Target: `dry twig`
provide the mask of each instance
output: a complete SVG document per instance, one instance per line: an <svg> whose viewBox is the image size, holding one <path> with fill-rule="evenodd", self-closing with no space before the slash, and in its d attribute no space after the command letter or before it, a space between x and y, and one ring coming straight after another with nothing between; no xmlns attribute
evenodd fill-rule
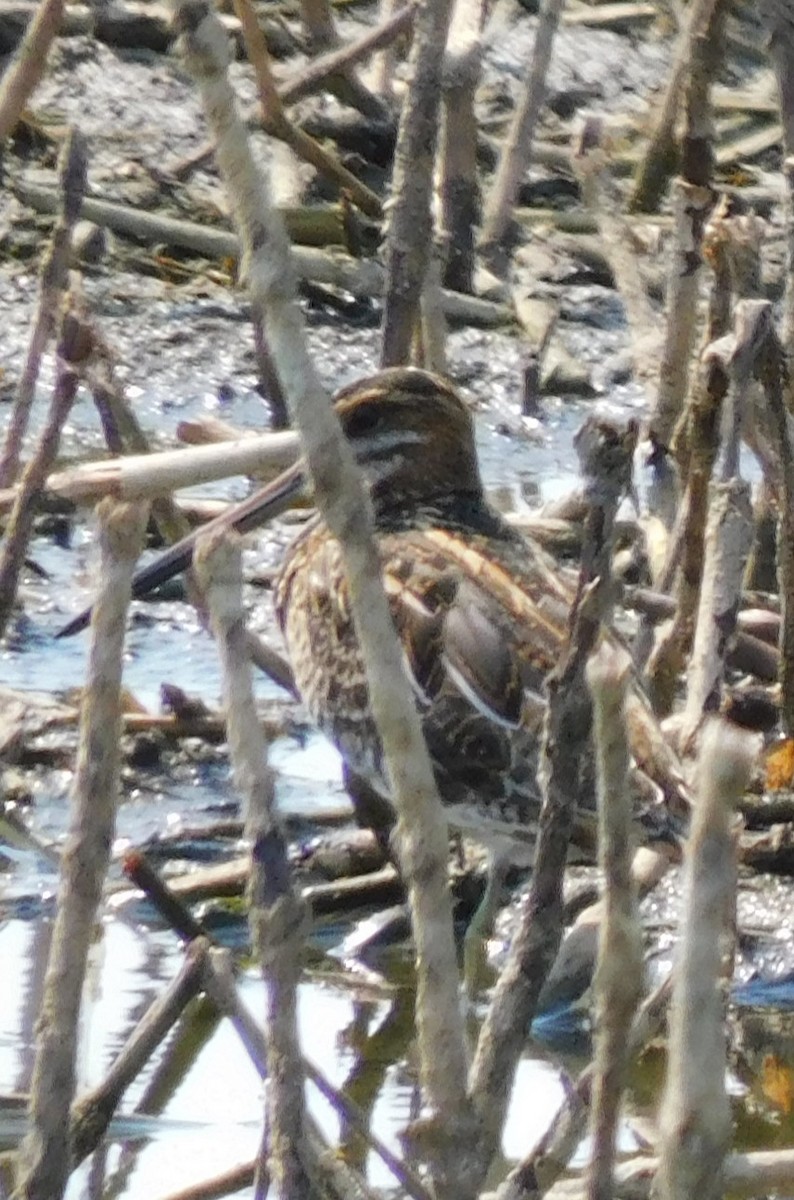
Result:
<svg viewBox="0 0 794 1200"><path fill-rule="evenodd" d="M675 123L681 101L686 93L688 80L693 68L693 62L697 57L696 46L700 40L711 36L716 22L721 19L720 9L725 0L694 0L689 10L686 22L682 28L673 66L669 76L666 89L643 160L638 170L630 205L631 211L655 211L659 206L667 181L676 169Z"/></svg>
<svg viewBox="0 0 794 1200"><path fill-rule="evenodd" d="M520 921L483 1027L471 1071L470 1090L485 1132L487 1149L495 1151L519 1053L543 984L560 946L563 920L562 881L575 808L581 785L580 771L586 763L591 711L584 679L585 666L612 603L609 567L615 514L631 478L631 460L638 430L620 431L605 422L590 421L577 438L589 503L587 536L578 590L570 621L570 642L547 682L549 697L541 755L541 784L544 790L534 871Z"/></svg>
<svg viewBox="0 0 794 1200"><path fill-rule="evenodd" d="M61 152L59 167L59 185L60 209L49 247L42 260L37 306L28 351L14 399L14 407L6 431L0 469L0 488L8 487L14 483L18 473L23 441L27 428L42 356L57 325L59 304L67 282L72 232L80 214L86 183L86 148L84 139L76 129L71 129Z"/></svg>
<svg viewBox="0 0 794 1200"><path fill-rule="evenodd" d="M63 0L42 0L35 12L13 60L5 69L0 87L0 143L4 141L16 124L24 108L26 102L37 86L45 69L50 48L59 28L62 19L64 4Z"/></svg>
<svg viewBox="0 0 794 1200"><path fill-rule="evenodd" d="M268 49L250 0L234 0L236 13L241 23L249 59L254 70L259 93L263 126L267 132L285 142L302 158L335 182L337 186L348 191L354 203L370 216L379 217L383 209L378 197L320 145L287 116L272 74Z"/></svg>
<svg viewBox="0 0 794 1200"><path fill-rule="evenodd" d="M306 911L293 885L284 835L275 811L274 778L267 760L267 748L256 713L244 629L240 540L224 533L198 539L194 568L210 609L212 626L221 660L228 737L236 784L244 799L246 832L252 847L252 868L249 889L249 913L253 942L259 956L266 989L266 1032L268 1079L265 1114L271 1149L268 1164L260 1163L260 1172L268 1166L278 1192L286 1200L301 1200L312 1193L303 1158L304 1121L303 1076L297 1022L297 986L300 978Z"/></svg>
<svg viewBox="0 0 794 1200"><path fill-rule="evenodd" d="M411 86L404 100L400 121L392 175L392 204L386 242L386 287L382 325L381 366L403 365L410 361L411 346L419 320L421 295L432 243L431 199L444 49L453 0L425 0L414 20L414 33L410 58Z"/></svg>
<svg viewBox="0 0 794 1200"><path fill-rule="evenodd" d="M730 1141L731 1115L725 1088L726 1060L723 1003L719 983L722 974L725 934L732 930L735 899L735 849L729 826L732 810L748 784L757 748L756 737L715 720L704 733L699 764L698 794L687 852L684 922L678 955L670 1021L671 1028L668 1073L660 1118L662 1141L657 1183L662 1200L684 1200L696 1195L704 1200L715 1200L723 1195L722 1162Z"/></svg>
<svg viewBox="0 0 794 1200"><path fill-rule="evenodd" d="M531 160L533 137L546 92L546 80L556 33L565 0L543 0L540 10L531 68L513 118L485 204L480 242L482 252L492 264L498 266L501 255L500 248L505 238L520 184Z"/></svg>
<svg viewBox="0 0 794 1200"><path fill-rule="evenodd" d="M51 404L34 453L13 496L13 504L0 557L0 636L5 631L13 606L40 495L57 453L62 429L74 401L79 381L79 373L92 348L92 333L75 304L63 314L57 351L56 378Z"/></svg>
<svg viewBox="0 0 794 1200"><path fill-rule="evenodd" d="M447 842L445 825L416 708L404 674L402 656L380 580L380 566L372 535L371 511L346 442L309 359L285 230L271 204L267 184L254 165L228 80L228 51L223 31L207 4L185 3L176 7L185 61L200 86L208 117L216 135L218 162L227 185L245 254L245 273L252 296L264 315L269 340L290 407L301 434L318 504L343 551L352 608L367 669L370 702L384 747L389 782L398 816L400 861L411 899L419 974L417 1017L422 1073L430 1104L444 1121L445 1142L431 1168L440 1194L472 1195L470 1166L473 1140L465 1087L466 1061L458 994L458 977L446 879Z"/></svg>
<svg viewBox="0 0 794 1200"><path fill-rule="evenodd" d="M588 1200L610 1200L613 1188L613 1172L620 1102L629 1062L629 1046L625 1033L633 1021L642 990L643 959L642 940L636 893L631 877L630 830L632 819L632 800L629 784L629 754L624 708L631 667L629 656L604 642L587 666L587 680L593 697L594 732L598 769L599 829L599 860L605 875L604 903L594 984L596 1007L596 1037L592 1109L592 1147L588 1176Z"/></svg>
<svg viewBox="0 0 794 1200"><path fill-rule="evenodd" d="M132 575L141 546L147 517L146 508L104 501L100 508L102 561L101 588L95 614L73 794L69 839L62 858L61 883L39 1027L30 1109L31 1130L23 1146L23 1173L19 1196L26 1200L56 1200L63 1195L71 1166L70 1111L75 1085L75 1062L80 1005L88 955L114 834L119 762L122 651Z"/></svg>

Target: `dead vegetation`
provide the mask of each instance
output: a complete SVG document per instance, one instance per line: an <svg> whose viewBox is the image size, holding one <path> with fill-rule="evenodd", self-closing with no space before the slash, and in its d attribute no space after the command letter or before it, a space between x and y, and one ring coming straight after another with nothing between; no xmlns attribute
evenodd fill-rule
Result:
<svg viewBox="0 0 794 1200"><path fill-rule="evenodd" d="M298 13L308 62L275 72L291 27L265 21L247 0L220 16L200 0L175 4L172 22L151 4L98 13L76 6L0 6L0 37L17 48L0 85L0 136L11 135L10 158L35 124L35 94L53 37L78 35L158 53L175 46L200 95L212 143L168 171L185 180L214 154L235 232L85 196L92 152L80 130L36 132L62 146L59 184L42 188L15 162L6 186L17 202L58 217L41 264L39 304L0 463L7 522L0 563L0 628L8 624L38 504L49 494L80 502L98 498L103 557L80 725L69 840L60 857L61 881L26 1136L13 1165L18 1197L61 1197L73 1167L97 1146L126 1089L198 993L231 1018L268 1089L260 1158L208 1188L215 1194L251 1183L289 1198L369 1192L365 1177L329 1146L305 1110L304 1081L317 1086L411 1197L480 1196L497 1150L521 1046L564 938L564 875L582 770L589 757L592 689L604 892L591 918L600 935L595 971L596 1052L542 1139L498 1185L501 1198L575 1191L597 1198L650 1191L669 1197L790 1187L793 1153L732 1155L726 1091L725 984L733 969L737 862L790 870L791 810L768 793L790 790L794 699L794 610L791 338L794 327L792 164L794 28L783 0L767 0L756 10L705 0L663 14L642 3L568 7L546 0L539 7L533 62L497 151L477 121L477 91L489 23L505 13L441 0L384 11L366 34L342 44L331 6L304 0ZM237 535L252 525L258 500L215 520L198 545L196 605L208 612L224 673L224 716L184 705L159 723L171 735L228 736L251 858L226 876L238 890L247 874L250 929L265 985L266 1013L261 1027L237 995L233 963L137 853L126 865L188 946L184 969L144 1018L98 1090L75 1097L75 1045L88 948L101 907L118 790L120 730L157 719L121 711L123 632L147 509L181 569L190 562L193 535L170 493L187 480L289 468L299 444L288 431L153 457L113 377L113 359L81 292L77 229L80 217L132 237L237 261L275 421L294 420L315 500L340 548L396 819L392 865L385 865L383 840L369 839L355 898L406 893L417 957L416 1032L424 1108L397 1158L371 1131L353 1103L325 1080L298 1039L294 1004L310 907L351 902L297 886L250 686L250 658L294 692L290 665L244 630ZM526 323L534 400L555 321L534 229L543 221L545 245L600 268L618 289L629 327L633 374L648 396L646 440L657 504L623 528L618 513L638 450L639 429L588 422L579 441L584 493L528 531L552 547L578 545L580 565L552 574L544 614L558 657L547 679L539 773L543 798L533 875L473 1053L466 1041L448 875L448 837L434 773L381 580L372 505L308 352L298 286L320 284L330 305L351 295L383 298L381 366L409 363L444 371L446 321ZM676 42L665 95L645 123L610 113L549 122L557 140L540 140L547 75L559 22L633 29L667 20ZM673 976L641 1003L636 861L630 852L629 774L635 764L676 821L692 824L685 851L686 908ZM641 1160L614 1168L617 1122L629 1062L668 1027L670 1044L658 1143ZM334 191L334 203L280 210L250 144L254 122ZM114 462L54 472L60 430L79 386L95 396ZM521 187L535 166L575 181L582 208L568 215L522 208ZM25 437L42 355L56 343L56 384L36 451L23 466ZM748 560L758 574L769 520L776 529L776 590L750 592ZM259 108L241 110L231 76L230 46L248 56ZM640 615L631 659L612 628L616 605ZM40 723L28 706L2 742L17 756ZM770 277L761 262L772 238L759 213L776 220L786 265ZM588 1124L594 1149L585 1174L560 1180ZM358 177L343 146L389 148ZM784 170L753 174L744 162L782 145ZM751 448L764 476L755 498L742 474L742 445ZM340 107L293 115L292 104L327 89ZM396 41L411 31L407 84L395 74ZM533 276L532 295L511 289L516 262ZM642 248L665 237L666 277ZM76 717L65 704L39 720L65 725ZM729 71L743 79L739 97L717 82ZM764 763L761 734L784 737ZM4 832L33 838L8 812ZM373 52L381 57L368 77L360 65ZM783 296L780 329L771 302ZM664 318L654 297L665 286Z"/></svg>

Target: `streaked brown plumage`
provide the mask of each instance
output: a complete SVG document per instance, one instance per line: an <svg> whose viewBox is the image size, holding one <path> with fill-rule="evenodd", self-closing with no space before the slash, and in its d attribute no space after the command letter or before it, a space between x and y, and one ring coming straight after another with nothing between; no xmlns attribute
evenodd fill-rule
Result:
<svg viewBox="0 0 794 1200"><path fill-rule="evenodd" d="M486 503L480 478L470 415L457 393L441 379L415 369L391 369L344 389L336 398L336 410L371 489L384 581L443 799L455 826L508 833L514 840L528 840L539 808L536 759L543 680L560 655L570 597L547 556L515 531ZM311 519L289 548L276 588L276 607L299 690L315 722L339 748L348 766L385 795L386 789L380 742L370 713L364 669L352 621L339 547L319 515Z"/></svg>
<svg viewBox="0 0 794 1200"><path fill-rule="evenodd" d="M566 639L571 590L548 555L511 528L486 502L480 478L470 414L454 389L441 379L417 369L386 370L340 391L334 405L370 489L385 584L441 792L453 826L532 845L534 820L539 810L536 763L544 678L559 659ZM380 743L369 709L365 672L353 626L339 546L319 515L312 517L288 549L276 588L276 607L299 691L316 723L339 748L348 767L387 797ZM634 756L676 807L684 796L675 761L638 691L632 692L627 709ZM306 473L301 464L217 520L242 531L252 529L302 486ZM133 594L142 595L190 563L194 538L189 536L135 576ZM584 437L612 474L628 460L622 433L607 425L586 427ZM584 794L578 841L592 849L594 796ZM666 836L666 814L655 806L641 810L642 821L651 836ZM86 625L90 609L72 620L61 634L74 632Z"/></svg>

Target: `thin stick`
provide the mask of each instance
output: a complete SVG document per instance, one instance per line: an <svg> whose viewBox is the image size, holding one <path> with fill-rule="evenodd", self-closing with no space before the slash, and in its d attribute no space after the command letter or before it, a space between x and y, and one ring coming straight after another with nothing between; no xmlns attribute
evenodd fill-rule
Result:
<svg viewBox="0 0 794 1200"><path fill-rule="evenodd" d="M142 851L133 849L124 856L123 865L124 874L133 886L140 889L159 914L180 939L187 942L206 935L203 927L194 917L183 901L163 882Z"/></svg>
<svg viewBox="0 0 794 1200"><path fill-rule="evenodd" d="M113 359L111 351L102 343L96 369L88 369L87 380L103 423L111 423L121 444L119 454L125 449L137 455L148 455L151 451L149 441L122 389L116 383L113 376ZM162 537L169 542L175 542L187 535L191 527L187 518L178 508L171 495L154 497L151 508L153 518ZM108 447L113 452L113 445Z"/></svg>
<svg viewBox="0 0 794 1200"><path fill-rule="evenodd" d="M546 1133L530 1155L513 1169L497 1193L498 1200L536 1200L547 1194L566 1169L570 1159L585 1135L593 1094L593 1068L592 1063L582 1071L567 1095ZM649 1042L660 1036L663 1032L671 989L671 982L668 977L644 1002L634 1020L628 1036L628 1051L630 1058L635 1058Z"/></svg>
<svg viewBox="0 0 794 1200"><path fill-rule="evenodd" d="M690 436L690 465L687 485L669 557L670 564L678 568L676 592L677 607L674 622L655 648L648 665L649 684L657 713L667 714L671 708L677 678L683 666L691 645L703 566L703 542L707 512L708 488L718 448L718 422L722 404L728 390L729 378L720 361L713 356L704 358L700 364L695 389L688 409Z"/></svg>
<svg viewBox="0 0 794 1200"><path fill-rule="evenodd" d="M182 488L239 474L277 473L295 462L299 449L298 436L291 432L276 432L242 438L238 441L171 450L142 455L133 455L84 464L41 481L48 491L78 503L91 502L105 495L127 500L148 499Z"/></svg>
<svg viewBox="0 0 794 1200"><path fill-rule="evenodd" d="M712 481L709 486L703 548L703 566L692 651L688 673L687 702L683 716L682 747L690 749L705 712L718 710L725 667L727 646L735 630L743 577L752 542L752 506L749 486L739 478L739 449L742 415L750 406L750 390L759 350L757 324L744 319L746 302L739 302L735 316L736 334L734 339L722 339L705 354L719 357L723 370L730 373L731 382L728 394L721 479Z"/></svg>
<svg viewBox="0 0 794 1200"><path fill-rule="evenodd" d="M30 1111L31 1130L23 1146L23 1168L20 1195L27 1200L56 1200L63 1195L69 1174L71 1153L69 1111L75 1087L75 1060L80 1004L90 945L114 834L118 781L120 732L120 690L124 633L133 571L142 543L147 514L144 508L105 501L99 511L102 560L102 586L95 613L72 803L69 839L63 855L58 907L39 1026Z"/></svg>
<svg viewBox="0 0 794 1200"><path fill-rule="evenodd" d="M790 375L794 375L794 156L789 155L784 161L784 175L786 183L786 203L785 210L786 232L786 280L783 307L782 340L787 349L787 358Z"/></svg>
<svg viewBox="0 0 794 1200"><path fill-rule="evenodd" d="M531 160L533 136L546 92L546 80L556 33L564 5L564 0L543 0L540 11L530 73L515 112L485 204L481 237L481 250L493 264L499 256L498 249L505 238L521 180Z"/></svg>
<svg viewBox="0 0 794 1200"><path fill-rule="evenodd" d="M687 21L680 35L674 62L643 160L639 166L630 205L631 211L654 211L658 208L667 181L676 169L675 122L685 90L686 81L692 68L693 45L710 27L723 0L696 0L689 8Z"/></svg>
<svg viewBox="0 0 794 1200"><path fill-rule="evenodd" d="M35 89L44 73L50 48L55 37L62 19L64 5L63 0L43 0L38 6L14 58L10 65L6 67L0 87L0 144L5 140L16 124L29 97Z"/></svg>
<svg viewBox="0 0 794 1200"><path fill-rule="evenodd" d="M235 11L241 23L248 56L255 73L259 94L263 127L267 132L285 142L302 158L335 183L340 188L346 189L354 203L371 217L382 216L382 206L378 196L363 184L334 157L287 116L272 75L269 53L250 0L234 0Z"/></svg>
<svg viewBox="0 0 794 1200"><path fill-rule="evenodd" d="M285 838L275 811L274 777L267 760L267 747L256 713L244 628L241 554L238 536L223 533L199 538L194 562L197 576L207 601L222 667L229 744L236 785L244 798L246 832L252 846L252 869L249 890L249 919L265 982L268 1079L266 1126L271 1142L270 1168L279 1194L290 1200L308 1197L312 1188L303 1164L304 1111L303 1084L296 1008L306 910L292 881Z"/></svg>
<svg viewBox="0 0 794 1200"><path fill-rule="evenodd" d="M653 431L661 443L668 445L684 405L689 381L691 360L697 328L697 306L701 274L701 248L705 218L713 203L713 193L709 187L693 184L680 177L673 181L672 195L675 229L668 275L666 299L666 328L659 364L659 377L651 422Z"/></svg>
<svg viewBox="0 0 794 1200"><path fill-rule="evenodd" d="M131 1034L100 1085L79 1097L71 1109L71 1129L73 1166L77 1164L94 1151L107 1130L123 1094L149 1061L155 1051L172 1029L190 1001L198 995L203 984L203 964L199 956L189 949L177 975L160 996L155 999Z"/></svg>
<svg viewBox="0 0 794 1200"><path fill-rule="evenodd" d="M636 426L622 432L606 422L589 421L579 435L578 446L585 474L589 503L587 537L576 600L572 611L570 640L547 683L549 698L541 757L541 781L544 797L540 818L535 867L522 916L481 1033L471 1071L470 1089L491 1151L495 1150L517 1062L543 983L559 950L563 921L562 881L580 782L580 769L586 756L590 727L590 705L584 681L584 668L611 607L610 559L616 510L631 478L631 461L637 437Z"/></svg>
<svg viewBox="0 0 794 1200"><path fill-rule="evenodd" d="M37 503L49 472L56 458L62 429L76 396L82 362L91 349L91 332L74 305L62 317L56 368L56 380L51 404L34 453L14 494L14 501L0 556L0 637L4 633L12 611L37 508Z"/></svg>
<svg viewBox="0 0 794 1200"><path fill-rule="evenodd" d="M60 299L67 283L72 231L79 217L86 184L86 146L82 136L74 127L69 133L62 149L59 164L60 212L41 266L37 307L27 355L14 399L14 407L8 424L0 467L0 488L9 487L15 480L18 473L23 441L27 428L42 356L56 326Z"/></svg>
<svg viewBox="0 0 794 1200"><path fill-rule="evenodd" d="M358 478L352 456L308 356L286 234L271 203L266 181L255 168L227 78L229 46L220 24L207 6L193 3L176 7L186 58L201 87L207 113L218 140L218 163L226 180L245 253L246 273L254 302L262 307L272 351L293 416L300 428L318 505L343 550L352 609L366 664L370 701L384 747L390 789L399 815L401 867L411 896L419 975L417 1015L422 1072L431 1106L443 1116L451 1132L451 1192L464 1197L472 1194L468 1170L473 1141L465 1092L466 1060L458 993L458 977L447 881L447 832L417 711L405 677L402 649L397 639L380 578L380 564L372 536L371 506Z"/></svg>
<svg viewBox="0 0 794 1200"><path fill-rule="evenodd" d="M347 61L343 66L325 77L325 87L342 103L356 108L366 117L376 122L387 120L390 114L387 106L364 85ZM339 41L329 0L300 0L301 13L310 53L317 54L338 46Z"/></svg>
<svg viewBox="0 0 794 1200"><path fill-rule="evenodd" d="M620 201L607 171L608 149L604 144L604 126L600 118L590 117L586 121L576 140L571 160L586 205L596 218L603 247L613 274L624 308L631 335L631 351L635 377L654 395L659 375L662 343L659 321L651 305L635 254L631 250L631 239Z"/></svg>
<svg viewBox="0 0 794 1200"><path fill-rule="evenodd" d="M206 941L203 945L205 980L208 993L220 1010L230 1017L255 1067L263 1079L267 1079L267 1049L265 1040L257 1022L240 997L234 985L228 951L221 949L211 949ZM410 1167L400 1161L370 1128L365 1116L354 1102L330 1083L321 1070L305 1058L301 1064L305 1075L318 1089L335 1110L343 1116L348 1124L382 1160L408 1196L415 1200L429 1200L429 1195L421 1180Z"/></svg>
<svg viewBox="0 0 794 1200"><path fill-rule="evenodd" d="M431 249L433 226L431 202L443 59L453 0L425 0L416 15L409 67L412 73L412 84L403 102L395 151L392 178L393 206L388 224L386 247L386 286L381 336L381 367L401 365L410 362L411 346L420 315L420 299Z"/></svg>
<svg viewBox="0 0 794 1200"><path fill-rule="evenodd" d="M629 751L625 720L625 702L632 664L628 654L604 643L587 665L587 679L593 697L594 715L594 739L597 753L599 818L599 859L605 878L603 919L601 923L594 986L596 1001L596 1038L592 1108L592 1142L587 1191L589 1200L610 1200L613 1190L613 1176L619 1108L629 1063L629 1044L625 1034L633 1021L642 990L643 959L642 936L635 889L632 882L629 843L633 801L628 783Z"/></svg>
<svg viewBox="0 0 794 1200"><path fill-rule="evenodd" d="M698 794L687 851L685 893L685 920L678 954L670 1021L670 1044L668 1072L660 1118L661 1152L657 1182L662 1200L716 1199L723 1196L722 1162L731 1138L731 1114L724 1083L727 1069L722 997L719 985L728 915L733 912L735 887L735 848L729 825L732 810L747 786L758 746L755 737L715 720L704 731L699 767Z"/></svg>
<svg viewBox="0 0 794 1200"><path fill-rule="evenodd" d="M316 91L327 77L361 61L375 51L389 46L402 34L410 30L416 10L416 4L410 4L399 9L354 41L313 59L279 85L278 90L283 104L291 104Z"/></svg>
<svg viewBox="0 0 794 1200"><path fill-rule="evenodd" d="M167 1194L164 1200L219 1200L223 1197L232 1195L245 1188L250 1188L254 1181L256 1170L256 1160L252 1160L188 1187Z"/></svg>

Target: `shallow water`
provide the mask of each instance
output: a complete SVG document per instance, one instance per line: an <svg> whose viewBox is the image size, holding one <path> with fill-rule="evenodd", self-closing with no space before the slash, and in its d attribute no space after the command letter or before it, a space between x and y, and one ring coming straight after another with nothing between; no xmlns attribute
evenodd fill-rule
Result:
<svg viewBox="0 0 794 1200"><path fill-rule="evenodd" d="M252 1158L258 1148L262 1086L229 1021L212 1030L194 1061L181 1074L160 1054L126 1096L108 1144L76 1173L69 1187L69 1198L110 1194L141 1200L166 1194ZM411 998L408 950L396 950L377 963L378 976L352 971L328 954L350 927L325 925L308 952L312 964L300 989L300 1016L305 1054L370 1112L374 1130L398 1153L400 1131L416 1112L415 1068L409 1041ZM578 404L549 399L543 423L521 421L517 412L518 346L504 335L465 331L451 337L452 368L481 406L476 423L485 485L509 487L517 504L524 493L545 500L570 490L577 476L572 436L584 415L596 408L613 416L635 411L642 398L634 388L613 389L598 401ZM81 1089L97 1083L139 1016L177 972L182 952L174 936L139 905L108 908L92 956L78 1068ZM30 554L48 573L48 580L25 579L25 612L0 653L0 685L57 692L82 682L87 636L56 641L53 633L92 596L95 550L91 521L77 523L70 547L42 537L34 542ZM0 961L11 965L0 988L0 1095L28 1090L33 1062L34 1026L41 995L56 879L51 869L30 853L14 856L0 879ZM164 679L216 706L221 690L215 650L188 605L159 603L134 605L125 654L125 685L154 710ZM240 425L261 426L262 405L228 349L240 334L234 322L218 320L213 327L217 347L199 363L172 362L137 389L136 404L143 424L162 437L172 433L177 420L210 410ZM117 854L159 832L211 823L219 811L234 812L236 803L225 760L189 760L171 775L155 772L127 784L118 822ZM546 1024L543 1031L553 1047L527 1042L503 1142L506 1160L524 1156L544 1130L563 1094L562 1070L576 1070L582 1046ZM320 736L299 731L276 741L271 750L283 812L315 815L344 801L336 753ZM787 1123L785 1038L772 1050L752 1051L762 1066L735 1086L738 1108L748 1144L769 1144L768 1127ZM376 351L373 332L312 329L329 384L340 384L372 368ZM59 769L39 776L31 816L36 832L56 840L63 838L68 817L69 770ZM76 409L66 442L73 449L100 444L92 408L83 403ZM638 1073L627 1114L649 1115L658 1086L657 1066ZM609 330L582 335L581 351L596 358L619 348L620 334ZM338 1119L310 1087L310 1108L333 1142L339 1139ZM135 1106L162 1073L164 1101L153 1116L134 1116ZM247 553L261 566L276 563L285 534L283 530ZM258 590L247 593L255 623L271 631L269 595ZM262 988L255 971L245 972L240 989L253 1012L262 1009ZM2 1144L15 1144L23 1124L18 1112L0 1111ZM373 1184L390 1190L394 1183L380 1161L370 1154L367 1167ZM187 318L177 305L162 310L161 335ZM780 1062L775 1100L764 1082L763 1063ZM263 702L277 700L275 686L257 678L257 694ZM210 489L236 497L245 493L243 480ZM143 378L157 353L148 341L142 350ZM633 1150L637 1141L625 1125L621 1149ZM119 317L117 335L125 341L135 335ZM121 872L115 864L111 880L118 886Z"/></svg>
<svg viewBox="0 0 794 1200"><path fill-rule="evenodd" d="M157 1070L155 1062L126 1096L109 1145L75 1173L68 1196L97 1195L102 1189L137 1200L170 1192L253 1157L259 1140L262 1086L230 1023L224 1020L212 1034L156 1118L129 1117ZM305 1052L338 1086L344 1084L371 1109L374 1129L398 1153L398 1136L417 1104L414 1072L407 1062L411 991L405 980L405 952L399 955L397 975L386 966L377 987L350 974L317 952L326 969L308 975L300 990L300 1013ZM182 952L174 936L135 907L109 910L92 953L78 1070L81 1090L98 1082L141 1013L177 971ZM95 550L91 523L77 525L68 549L39 537L30 552L50 578L25 580L25 612L0 655L0 685L58 692L79 682L84 674L87 637L54 641L55 630L91 596ZM10 916L0 931L0 960L15 966L0 994L0 1094L28 1091L33 1063L35 1018L41 994L57 879L50 868L30 854L13 860L0 890ZM187 605L136 604L125 651L124 682L144 704L157 708L160 684L166 679L216 705L221 691L215 648ZM128 792L119 812L116 854L158 832L211 822L218 810L236 804L225 763L210 762L166 780L159 775ZM527 439L497 432L490 412L478 419L478 439L487 483L508 479L549 496L566 488L576 475L570 437L582 414L551 403L547 428L535 427ZM271 749L282 810L310 815L344 801L336 753L320 736L280 738ZM182 377L184 395L154 390L137 398L143 420L164 435L181 419L211 409L244 426L262 422L262 401L239 387L222 406L214 398L228 368L221 355L217 377L206 380L199 391ZM528 1051L517 1085L519 1098L505 1133L505 1152L512 1157L523 1154L542 1131L562 1092L555 1067ZM38 787L32 816L35 829L46 838L62 839L67 823L69 772L51 772ZM91 443L97 435L91 410L83 404L75 412L67 443ZM473 337L462 346L461 363L474 379L494 348ZM334 1142L339 1138L338 1119L310 1086L310 1109ZM253 970L241 981L244 998L255 1012L262 1009L262 987ZM391 1189L393 1180L378 1159L370 1155L369 1172L374 1184ZM20 1116L0 1117L4 1140L19 1137ZM256 679L258 697L275 701L278 690L266 680ZM342 925L323 934L324 950L347 931ZM270 597L253 594L265 627ZM505 389L515 362L510 352L501 361ZM279 547L265 545L256 562L275 560ZM232 496L244 494L241 480L219 489ZM371 350L371 335L361 334L362 352ZM345 360L350 374L350 345Z"/></svg>

